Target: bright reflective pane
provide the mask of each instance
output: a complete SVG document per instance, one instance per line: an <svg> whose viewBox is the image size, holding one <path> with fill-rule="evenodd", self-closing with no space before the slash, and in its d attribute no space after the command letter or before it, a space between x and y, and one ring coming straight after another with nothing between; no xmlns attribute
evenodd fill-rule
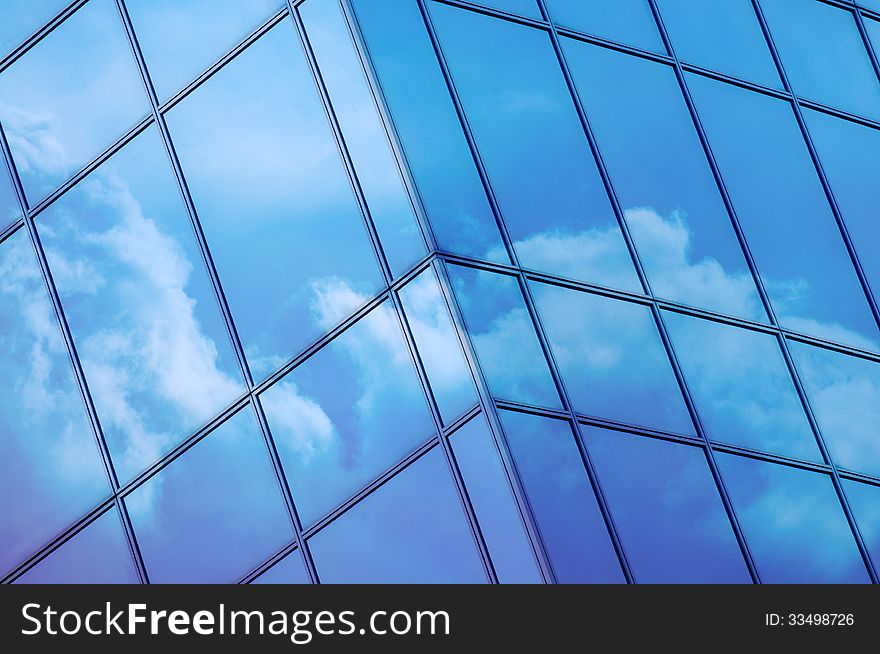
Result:
<svg viewBox="0 0 880 654"><path fill-rule="evenodd" d="M260 584L309 584L310 582L302 557L298 550L289 554L281 561L262 574L251 583Z"/></svg>
<svg viewBox="0 0 880 654"><path fill-rule="evenodd" d="M126 5L160 102L183 87L255 29L284 5L284 0L190 0L184 3L173 0L126 0Z"/></svg>
<svg viewBox="0 0 880 654"><path fill-rule="evenodd" d="M149 106L140 76L113 0L93 0L85 5L55 30L0 74L0 116L23 184L32 204L109 146L149 112Z"/></svg>
<svg viewBox="0 0 880 654"><path fill-rule="evenodd" d="M246 407L129 495L125 500L151 583L218 583L234 582L293 538L293 532L277 480L252 410Z"/></svg>
<svg viewBox="0 0 880 654"><path fill-rule="evenodd" d="M555 24L613 41L655 52L666 53L649 4L647 0L545 0Z"/></svg>
<svg viewBox="0 0 880 654"><path fill-rule="evenodd" d="M292 27L286 21L271 30L169 113L169 125L254 376L260 380L371 297L382 285L378 266L307 64Z"/></svg>
<svg viewBox="0 0 880 654"><path fill-rule="evenodd" d="M118 474L124 483L244 392L239 367L190 223L157 132L151 127L39 215L36 222Z"/></svg>
<svg viewBox="0 0 880 654"><path fill-rule="evenodd" d="M476 257L508 262L495 220L421 15L416 2L400 2L393 0L353 0L353 5L380 83L440 249Z"/></svg>
<svg viewBox="0 0 880 654"><path fill-rule="evenodd" d="M450 440L455 457L498 578L500 583L542 583L542 578L528 540L520 514L514 499L507 475L500 458L496 445L483 417L479 416L453 434Z"/></svg>
<svg viewBox="0 0 880 654"><path fill-rule="evenodd" d="M796 95L876 119L880 114L880 86L852 13L821 2L797 0L762 0L761 5L787 76Z"/></svg>
<svg viewBox="0 0 880 654"><path fill-rule="evenodd" d="M15 220L20 216L20 208L11 182L7 174L5 165L0 168L0 231Z"/></svg>
<svg viewBox="0 0 880 654"><path fill-rule="evenodd" d="M879 349L877 328L789 103L696 75L690 75L688 80L726 184L768 294L783 327L870 349Z"/></svg>
<svg viewBox="0 0 880 654"><path fill-rule="evenodd" d="M110 509L17 580L16 583L53 584L90 583L139 583L119 516L115 509Z"/></svg>
<svg viewBox="0 0 880 654"><path fill-rule="evenodd" d="M866 547L875 563L880 559L880 487L848 480L843 480L844 488L856 520L859 526L859 530Z"/></svg>
<svg viewBox="0 0 880 654"><path fill-rule="evenodd" d="M547 33L437 3L432 10L448 61L520 263L525 267L633 291L641 291L637 276Z"/></svg>
<svg viewBox="0 0 880 654"><path fill-rule="evenodd" d="M310 0L298 7L325 84L383 248L393 274L399 275L425 254L425 246L421 232L369 88L347 25L337 2L324 0Z"/></svg>
<svg viewBox="0 0 880 654"><path fill-rule="evenodd" d="M751 581L730 523L712 477L703 451L699 448L592 427L581 426L586 442L637 582L646 583L747 583Z"/></svg>
<svg viewBox="0 0 880 654"><path fill-rule="evenodd" d="M649 307L538 283L532 285L534 296L558 366L575 411L607 419L681 433L693 433L693 426Z"/></svg>
<svg viewBox="0 0 880 654"><path fill-rule="evenodd" d="M541 16L536 0L478 0L478 4L488 7L540 20Z"/></svg>
<svg viewBox="0 0 880 654"><path fill-rule="evenodd" d="M838 466L880 477L880 367L879 363L792 341L790 347L816 419L833 459Z"/></svg>
<svg viewBox="0 0 880 654"><path fill-rule="evenodd" d="M744 258L672 68L585 43L563 39L566 54L631 233L655 295L699 307L756 320L766 320L753 279Z"/></svg>
<svg viewBox="0 0 880 654"><path fill-rule="evenodd" d="M503 399L561 409L560 400L518 284L515 278L464 267L451 265L448 270L466 326L491 392L493 396Z"/></svg>
<svg viewBox="0 0 880 654"><path fill-rule="evenodd" d="M32 0L5 0L0 6L0 57L10 52L43 24L49 20L69 4L69 0L43 0L39 3Z"/></svg>
<svg viewBox="0 0 880 654"><path fill-rule="evenodd" d="M310 539L309 544L320 579L325 583L481 583L485 581L485 574L450 473L439 448L435 448L382 486Z"/></svg>
<svg viewBox="0 0 880 654"><path fill-rule="evenodd" d="M678 359L708 436L712 440L795 458L821 462L821 455L775 336L665 311L664 319Z"/></svg>
<svg viewBox="0 0 880 654"><path fill-rule="evenodd" d="M768 583L866 583L869 579L830 478L825 475L729 454L716 454L717 459L739 521L763 582Z"/></svg>
<svg viewBox="0 0 880 654"><path fill-rule="evenodd" d="M691 0L657 0L658 7L677 56L683 61L771 87L781 88L781 83L773 59L750 0L697 1Z"/></svg>
<svg viewBox="0 0 880 654"><path fill-rule="evenodd" d="M567 422L501 410L501 418L511 451L557 579L561 583L622 583L624 579L570 426Z"/></svg>
<svg viewBox="0 0 880 654"><path fill-rule="evenodd" d="M0 573L6 572L109 494L110 490L91 428L87 421L80 394L75 384L68 355L26 232L22 228L0 244L0 368L3 372L3 382L0 386L0 496L8 499L0 503Z"/></svg>
<svg viewBox="0 0 880 654"><path fill-rule="evenodd" d="M411 358L406 348L397 318L389 304L382 304L260 396L286 472L301 520L307 526L407 455L430 437L434 428Z"/></svg>

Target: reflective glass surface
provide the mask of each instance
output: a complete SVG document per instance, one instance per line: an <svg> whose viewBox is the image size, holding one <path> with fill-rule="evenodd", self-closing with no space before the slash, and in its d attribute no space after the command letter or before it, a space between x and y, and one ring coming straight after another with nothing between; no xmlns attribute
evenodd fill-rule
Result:
<svg viewBox="0 0 880 654"><path fill-rule="evenodd" d="M258 584L308 584L310 581L301 555L299 551L294 551L285 557L282 561L278 562L252 582Z"/></svg>
<svg viewBox="0 0 880 654"><path fill-rule="evenodd" d="M4 228L20 216L20 208L12 185L6 173L5 167L0 167L0 229Z"/></svg>
<svg viewBox="0 0 880 654"><path fill-rule="evenodd" d="M577 30L595 36L643 49L665 54L665 50L650 7L648 0L545 0L554 21L561 26Z"/></svg>
<svg viewBox="0 0 880 654"><path fill-rule="evenodd" d="M10 52L42 25L68 4L68 0L44 0L36 4L31 0L6 0L0 7L0 57L4 56Z"/></svg>
<svg viewBox="0 0 880 654"><path fill-rule="evenodd" d="M844 482L845 491L858 523L860 532L865 545L874 561L880 560L880 487L847 480Z"/></svg>

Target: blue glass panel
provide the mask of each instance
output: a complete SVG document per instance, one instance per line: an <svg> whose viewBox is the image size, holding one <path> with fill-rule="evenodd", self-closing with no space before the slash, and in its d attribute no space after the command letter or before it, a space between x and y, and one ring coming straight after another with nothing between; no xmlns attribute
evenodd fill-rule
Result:
<svg viewBox="0 0 880 654"><path fill-rule="evenodd" d="M620 583L624 578L598 506L570 425L562 421L502 410L501 419L514 459L558 581L562 583Z"/></svg>
<svg viewBox="0 0 880 654"><path fill-rule="evenodd" d="M69 0L46 0L36 3L32 0L5 0L0 6L0 57L10 52L31 34L69 4Z"/></svg>
<svg viewBox="0 0 880 654"><path fill-rule="evenodd" d="M821 462L821 454L775 336L665 311L664 319L678 359L708 436L713 440L795 458Z"/></svg>
<svg viewBox="0 0 880 654"><path fill-rule="evenodd" d="M6 171L5 166L0 166L0 231L15 220L20 216L20 208L11 182Z"/></svg>
<svg viewBox="0 0 880 654"><path fill-rule="evenodd" d="M508 478L492 436L488 429L484 418L478 416L452 435L450 440L457 462L497 576L500 583L542 583L542 578L529 543L520 514L514 499Z"/></svg>
<svg viewBox="0 0 880 654"><path fill-rule="evenodd" d="M67 353L27 233L22 228L0 244L0 368L3 372L3 381L0 385L0 496L8 499L0 503L0 573L6 572L109 494L109 488L92 431L87 421L79 391L75 385Z"/></svg>
<svg viewBox="0 0 880 654"><path fill-rule="evenodd" d="M495 220L445 82L425 25L416 2L397 2L393 0L353 0L358 20L387 102L439 246L443 250L508 263Z"/></svg>
<svg viewBox="0 0 880 654"><path fill-rule="evenodd" d="M869 579L830 478L826 475L727 454L717 454L717 459L736 512L763 583L866 583Z"/></svg>
<svg viewBox="0 0 880 654"><path fill-rule="evenodd" d="M865 18L864 23L875 56L880 56L877 51L880 51L880 20L876 20ZM872 3L876 4L875 12L876 10L880 14L880 0L871 0Z"/></svg>
<svg viewBox="0 0 880 654"><path fill-rule="evenodd" d="M503 399L556 408L562 407L536 333L515 278L459 266L449 266L448 270L467 329L493 396Z"/></svg>
<svg viewBox="0 0 880 654"><path fill-rule="evenodd" d="M647 0L545 0L553 19L558 25L580 31L598 37L655 52L666 53L650 7Z"/></svg>
<svg viewBox="0 0 880 654"><path fill-rule="evenodd" d="M533 284L532 288L551 347L574 409L579 412L608 419L682 433L693 433L693 426L649 307L544 284Z"/></svg>
<svg viewBox="0 0 880 654"><path fill-rule="evenodd" d="M277 563L261 575L251 583L260 584L309 584L310 582L302 557L298 550L289 554L281 561Z"/></svg>
<svg viewBox="0 0 880 654"><path fill-rule="evenodd" d="M633 291L642 290L547 33L448 6L437 4L432 10L448 61L520 262L525 267Z"/></svg>
<svg viewBox="0 0 880 654"><path fill-rule="evenodd" d="M118 474L124 483L244 392L240 371L190 223L158 133L151 127L37 217L37 225Z"/></svg>
<svg viewBox="0 0 880 654"><path fill-rule="evenodd" d="M235 581L292 539L293 533L279 486L252 410L246 407L129 495L125 500L151 583L211 583Z"/></svg>
<svg viewBox="0 0 880 654"><path fill-rule="evenodd" d="M563 42L571 69L643 265L655 294L675 301L756 320L766 320L753 279L744 258L672 68L607 49L564 38Z"/></svg>
<svg viewBox="0 0 880 654"><path fill-rule="evenodd" d="M127 0L126 5L155 88L161 102L194 78L261 24L285 4L283 0L190 0L184 3L173 0Z"/></svg>
<svg viewBox="0 0 880 654"><path fill-rule="evenodd" d="M812 408L832 458L838 466L874 475L880 477L880 367L879 363L792 341L790 347Z"/></svg>
<svg viewBox="0 0 880 654"><path fill-rule="evenodd" d="M872 129L816 111L804 109L803 113L810 130L811 136L856 250L862 267L874 292L874 297L880 300L880 223L877 219L877 208L880 204L880 189L876 182L877 172L880 168L880 130Z"/></svg>
<svg viewBox="0 0 880 654"><path fill-rule="evenodd" d="M540 20L542 15L535 0L478 0L478 4L488 7Z"/></svg>
<svg viewBox="0 0 880 654"><path fill-rule="evenodd" d="M458 339L453 323L433 269L428 269L420 274L400 291L401 302L432 391L444 422L449 424L478 402L478 397Z"/></svg>
<svg viewBox="0 0 880 654"><path fill-rule="evenodd" d="M0 116L23 184L32 204L109 146L149 111L148 100L113 0L93 0L81 8L60 26L0 74Z"/></svg>
<svg viewBox="0 0 880 654"><path fill-rule="evenodd" d="M866 348L877 348L877 327L828 203L789 103L697 75L689 75L689 83L737 213L778 318L784 327Z"/></svg>
<svg viewBox="0 0 880 654"><path fill-rule="evenodd" d="M581 427L637 583L749 583L751 579L709 469L704 452L699 448L597 428Z"/></svg>
<svg viewBox="0 0 880 654"><path fill-rule="evenodd" d="M676 55L683 61L771 87L781 88L781 83L773 59L750 0L699 1L689 0L656 0Z"/></svg>
<svg viewBox="0 0 880 654"><path fill-rule="evenodd" d="M849 503L859 527L860 533L867 549L875 564L880 560L880 487L847 480L843 480L844 487Z"/></svg>
<svg viewBox="0 0 880 654"><path fill-rule="evenodd" d="M138 583L139 580L131 558L119 515L115 509L111 509L97 519L17 580L16 583L35 583L39 584L58 583Z"/></svg>
<svg viewBox="0 0 880 654"><path fill-rule="evenodd" d="M379 237L393 274L401 274L425 254L425 243L378 113L347 25L338 4L330 1L311 0L298 7L348 149Z"/></svg>
<svg viewBox="0 0 880 654"><path fill-rule="evenodd" d="M269 32L168 113L169 125L254 375L261 379L367 300L382 284L378 266L300 44L290 24L284 21Z"/></svg>
<svg viewBox="0 0 880 654"><path fill-rule="evenodd" d="M858 114L875 118L880 117L880 86L852 13L821 2L806 2L794 0L761 0L763 11L790 83L795 94Z"/></svg>
<svg viewBox="0 0 880 654"><path fill-rule="evenodd" d="M479 583L485 581L485 574L450 473L439 449L435 448L311 538L309 543L320 579L325 583Z"/></svg>
<svg viewBox="0 0 880 654"><path fill-rule="evenodd" d="M261 399L287 475L301 520L309 525L427 440L435 429L395 314L388 304L384 303L261 395Z"/></svg>

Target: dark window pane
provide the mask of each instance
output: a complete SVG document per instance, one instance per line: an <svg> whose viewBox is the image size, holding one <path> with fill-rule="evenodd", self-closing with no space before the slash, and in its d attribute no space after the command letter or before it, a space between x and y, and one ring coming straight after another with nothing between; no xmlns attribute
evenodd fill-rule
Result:
<svg viewBox="0 0 880 654"><path fill-rule="evenodd" d="M782 326L858 346L877 349L877 326L856 275L789 103L696 75L689 75L689 81L715 154L766 288Z"/></svg>
<svg viewBox="0 0 880 654"><path fill-rule="evenodd" d="M781 88L781 83L773 59L750 0L697 1L691 0L656 0L677 56L683 61L772 87Z"/></svg>
<svg viewBox="0 0 880 654"><path fill-rule="evenodd" d="M389 304L384 303L260 396L293 493L301 521L309 525L401 459L430 437L434 429L412 361L406 349L396 316Z"/></svg>
<svg viewBox="0 0 880 654"><path fill-rule="evenodd" d="M421 15L415 2L394 2L387 0L353 0L359 22L397 129L440 248L457 253L508 262L493 214L463 133Z"/></svg>
<svg viewBox="0 0 880 654"><path fill-rule="evenodd" d="M386 256L394 275L402 273L425 254L425 246L417 220L393 156L348 29L338 3L329 1L309 0L298 8L307 29L308 36L337 117Z"/></svg>
<svg viewBox="0 0 880 654"><path fill-rule="evenodd" d="M24 186L32 204L109 146L148 112L149 104L113 0L93 0L80 9L55 30L0 74L0 117Z"/></svg>
<svg viewBox="0 0 880 654"><path fill-rule="evenodd" d="M453 481L440 450L435 448L311 538L309 542L321 581L325 583L480 583L485 581L485 575Z"/></svg>
<svg viewBox="0 0 880 654"><path fill-rule="evenodd" d="M46 0L36 3L32 0L5 0L0 6L0 56L4 56L11 51L47 21L69 4L69 0Z"/></svg>
<svg viewBox="0 0 880 654"><path fill-rule="evenodd" d="M847 497L858 524L860 533L867 549L876 565L880 558L880 487L847 480L843 481Z"/></svg>
<svg viewBox="0 0 880 654"><path fill-rule="evenodd" d="M251 583L260 584L309 584L310 582L302 557L298 550L289 554L281 561L262 574Z"/></svg>
<svg viewBox="0 0 880 654"><path fill-rule="evenodd" d="M0 368L3 372L3 381L0 385L0 496L6 498L0 505L0 573L6 572L108 495L110 491L95 440L84 411L79 390L75 384L67 353L27 233L22 228L0 244Z"/></svg>
<svg viewBox="0 0 880 654"><path fill-rule="evenodd" d="M563 45L603 156L650 283L656 295L695 306L757 320L767 320L754 283L671 67L566 38Z"/></svg>
<svg viewBox="0 0 880 654"><path fill-rule="evenodd" d="M666 311L664 318L680 364L705 429L712 440L795 458L822 461L816 441L775 336Z"/></svg>
<svg viewBox="0 0 880 654"><path fill-rule="evenodd" d="M603 418L682 433L693 433L693 426L673 371L649 308L596 295L537 283L532 286L544 326L574 409L579 412Z"/></svg>
<svg viewBox="0 0 880 654"><path fill-rule="evenodd" d="M261 379L372 296L382 285L377 263L302 50L292 27L286 21L270 31L169 113L169 124L254 375Z"/></svg>
<svg viewBox="0 0 880 654"><path fill-rule="evenodd" d="M792 341L790 347L816 419L823 434L831 456L838 466L878 476L880 472L880 376L880 363Z"/></svg>
<svg viewBox="0 0 880 654"><path fill-rule="evenodd" d="M566 422L502 410L501 418L514 459L558 581L562 583L618 583L625 580L598 506L570 425Z"/></svg>
<svg viewBox="0 0 880 654"><path fill-rule="evenodd" d="M562 407L542 350L519 287L515 278L459 266L448 266L450 277L472 341L491 392L495 396L502 399L556 408Z"/></svg>
<svg viewBox="0 0 880 654"><path fill-rule="evenodd" d="M699 448L592 427L582 427L590 453L637 582L648 583L749 583L750 577L712 477L703 451Z"/></svg>
<svg viewBox="0 0 880 654"><path fill-rule="evenodd" d="M453 434L450 439L458 465L495 570L500 583L541 583L542 579L529 543L509 482L494 441L483 417L477 417Z"/></svg>
<svg viewBox="0 0 880 654"><path fill-rule="evenodd" d="M522 266L638 292L640 285L547 33L436 3L432 11L454 77L520 262Z"/></svg>
<svg viewBox="0 0 880 654"><path fill-rule="evenodd" d="M830 478L826 475L727 454L718 454L717 459L736 512L763 583L864 583L870 581Z"/></svg>
<svg viewBox="0 0 880 654"><path fill-rule="evenodd" d="M553 19L559 25L609 40L656 52L666 53L650 7L647 0L545 0Z"/></svg>
<svg viewBox="0 0 880 654"><path fill-rule="evenodd" d="M157 583L211 583L235 581L293 538L292 528L272 466L251 409L246 407L128 496L125 500L151 581Z"/></svg>

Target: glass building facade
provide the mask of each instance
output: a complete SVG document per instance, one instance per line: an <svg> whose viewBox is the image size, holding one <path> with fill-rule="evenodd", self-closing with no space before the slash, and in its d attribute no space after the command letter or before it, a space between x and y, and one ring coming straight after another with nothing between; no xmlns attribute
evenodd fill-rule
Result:
<svg viewBox="0 0 880 654"><path fill-rule="evenodd" d="M880 3L876 0L197 0L9 0L0 5L0 575L4 582L460 582L465 583L878 582L880 552Z"/></svg>

